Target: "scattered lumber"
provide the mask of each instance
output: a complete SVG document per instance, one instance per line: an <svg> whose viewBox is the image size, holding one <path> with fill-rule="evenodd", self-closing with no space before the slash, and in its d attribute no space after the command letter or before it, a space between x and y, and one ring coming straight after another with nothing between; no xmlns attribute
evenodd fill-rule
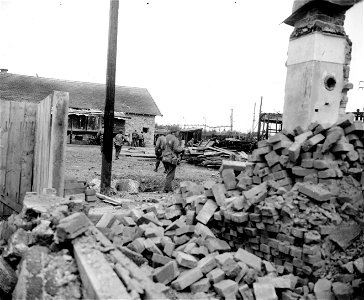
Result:
<svg viewBox="0 0 364 300"><path fill-rule="evenodd" d="M202 166L209 167L219 168L224 160L239 161L244 161L247 159L247 155L243 152L240 153L217 147L208 146L204 147L199 146L197 147L187 147L184 153L184 158L188 163Z"/></svg>
<svg viewBox="0 0 364 300"><path fill-rule="evenodd" d="M105 195L98 193L96 193L96 196L103 201L110 204L115 205L122 205L122 200L114 199Z"/></svg>

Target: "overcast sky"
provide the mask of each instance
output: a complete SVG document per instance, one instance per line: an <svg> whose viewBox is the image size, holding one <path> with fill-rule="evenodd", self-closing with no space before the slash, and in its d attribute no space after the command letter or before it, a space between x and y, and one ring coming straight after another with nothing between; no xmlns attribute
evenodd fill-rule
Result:
<svg viewBox="0 0 364 300"><path fill-rule="evenodd" d="M230 115L233 108L234 129L247 132L252 127L254 103L258 114L260 99L263 95L263 112L282 112L283 108L288 42L292 27L280 23L291 14L293 1L287 0L274 1L270 0L120 0L116 85L144 87L148 89L163 114L163 118L156 118L159 124L204 124L205 120L209 126L230 125ZM12 73L72 80L105 83L109 8L109 0L0 0L0 68L7 68ZM347 13L346 30L353 42L353 60L351 66L350 81L355 85L355 91L349 92L348 110L364 109L364 91L358 91L359 80L364 80L363 19L363 2Z"/></svg>

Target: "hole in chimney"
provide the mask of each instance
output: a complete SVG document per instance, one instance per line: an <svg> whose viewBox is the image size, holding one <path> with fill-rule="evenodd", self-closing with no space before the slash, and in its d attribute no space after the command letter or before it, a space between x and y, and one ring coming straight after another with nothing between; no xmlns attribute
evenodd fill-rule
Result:
<svg viewBox="0 0 364 300"><path fill-rule="evenodd" d="M320 109L315 109L315 112L318 112L319 110Z"/></svg>
<svg viewBox="0 0 364 300"><path fill-rule="evenodd" d="M328 106L329 104L329 102L325 102L325 105Z"/></svg>
<svg viewBox="0 0 364 300"><path fill-rule="evenodd" d="M330 75L326 77L324 81L325 85L325 88L330 91L334 90L334 89L336 85L336 79L331 75Z"/></svg>

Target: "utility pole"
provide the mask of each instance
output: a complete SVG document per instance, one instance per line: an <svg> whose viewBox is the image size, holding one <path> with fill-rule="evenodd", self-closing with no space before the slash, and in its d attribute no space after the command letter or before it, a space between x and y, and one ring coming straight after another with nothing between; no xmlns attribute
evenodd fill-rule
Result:
<svg viewBox="0 0 364 300"><path fill-rule="evenodd" d="M233 109L231 109L231 115L230 119L231 123L230 128L231 126L230 130L232 134L233 128Z"/></svg>
<svg viewBox="0 0 364 300"><path fill-rule="evenodd" d="M258 127L257 140L260 141L260 136L261 122L260 118L261 116L261 112L262 106L263 96L261 96L260 109L259 108L258 123Z"/></svg>
<svg viewBox="0 0 364 300"><path fill-rule="evenodd" d="M256 101L254 104L253 119L252 129L252 133L254 133L255 121L255 115L256 105Z"/></svg>
<svg viewBox="0 0 364 300"><path fill-rule="evenodd" d="M110 188L111 184L112 157L113 149L113 139L114 117L115 89L116 60L117 52L117 42L118 18L119 0L110 0L109 23L108 48L107 59L106 86L106 93L104 117L104 125L103 148L102 157L101 180L101 192L104 193Z"/></svg>

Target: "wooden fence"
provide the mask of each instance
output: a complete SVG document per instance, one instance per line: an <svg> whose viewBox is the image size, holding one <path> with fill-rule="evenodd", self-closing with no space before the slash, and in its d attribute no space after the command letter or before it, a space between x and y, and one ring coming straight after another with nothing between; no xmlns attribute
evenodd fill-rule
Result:
<svg viewBox="0 0 364 300"><path fill-rule="evenodd" d="M21 210L25 193L30 191L41 192L43 188L52 187L56 188L58 195L63 194L64 184L64 157L66 142L66 135L69 97L67 92L54 91L53 93L40 102L10 101L0 99L0 216L5 216Z"/></svg>

